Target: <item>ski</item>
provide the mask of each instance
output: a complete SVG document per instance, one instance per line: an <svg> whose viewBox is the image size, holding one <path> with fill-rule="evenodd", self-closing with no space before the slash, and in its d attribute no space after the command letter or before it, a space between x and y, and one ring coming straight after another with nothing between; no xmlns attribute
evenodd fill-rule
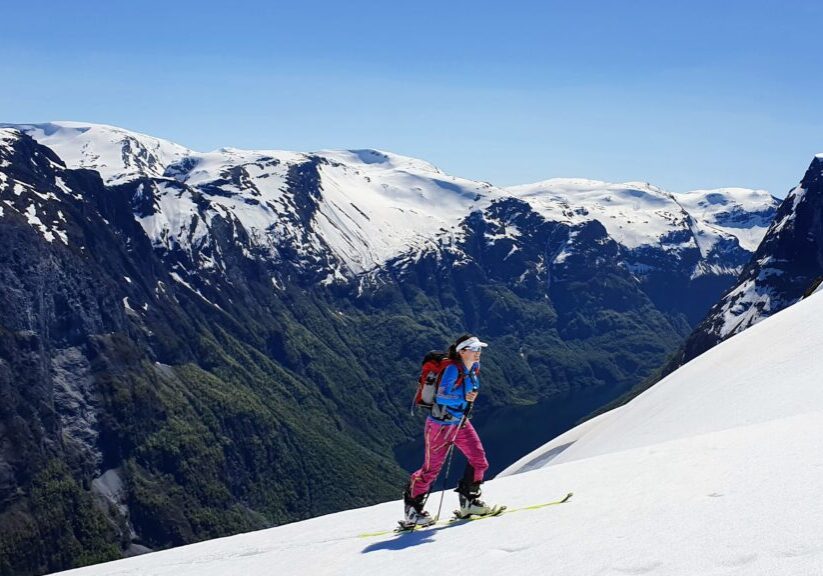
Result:
<svg viewBox="0 0 823 576"><path fill-rule="evenodd" d="M460 509L452 511L454 515L451 520L452 522L476 520L489 517L497 516L503 513L508 507L504 505L493 505L490 511L484 514L474 514L462 515Z"/></svg>
<svg viewBox="0 0 823 576"><path fill-rule="evenodd" d="M460 522L472 521L500 515L508 508L504 505L494 505L488 513L482 514L471 514L464 516L460 515L460 510L454 510L451 518L423 525L416 524L403 521L398 521L398 528L395 528L394 532L401 533L423 530L438 525L450 524Z"/></svg>
<svg viewBox="0 0 823 576"><path fill-rule="evenodd" d="M401 520L402 521L398 521L398 527L393 530L397 533L411 532L415 531L424 530L431 527L439 523L433 521L428 524L422 525L411 523L406 522ZM389 531L384 531L385 534Z"/></svg>
<svg viewBox="0 0 823 576"><path fill-rule="evenodd" d="M493 510L496 512L492 514L470 516L466 518L459 518L455 517L438 521L424 526L415 525L411 526L406 525L404 521L398 521L398 528L358 534L358 538L365 538L376 537L391 534L405 534L414 532L445 528L451 525L457 525L466 522L480 520L518 512L530 511L566 503L572 498L573 493L569 492L561 499L543 503L512 508L508 508L505 506L495 506Z"/></svg>

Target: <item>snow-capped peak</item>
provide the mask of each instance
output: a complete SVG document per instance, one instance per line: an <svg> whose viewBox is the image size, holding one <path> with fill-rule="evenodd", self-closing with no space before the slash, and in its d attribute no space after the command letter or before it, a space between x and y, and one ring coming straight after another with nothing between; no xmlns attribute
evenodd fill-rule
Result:
<svg viewBox="0 0 823 576"><path fill-rule="evenodd" d="M18 139L20 133L18 129L5 127L0 127L0 143L8 145Z"/></svg>
<svg viewBox="0 0 823 576"><path fill-rule="evenodd" d="M411 172L420 173L443 174L441 170L429 163L419 159L381 150L369 149L362 149L358 150L320 150L315 153L335 162L351 165L379 165L386 169L403 170Z"/></svg>
<svg viewBox="0 0 823 576"><path fill-rule="evenodd" d="M510 187L505 190L531 204L535 210L549 218L574 223L597 220L608 230L610 236L629 249L647 245L656 246L667 242L663 239L681 231L690 231L702 253L706 255L720 238L736 238L746 250L753 251L765 233L778 202L765 191L739 188L727 188L679 193L673 193L646 182L611 183L584 179L555 178L532 184ZM763 218L750 218L751 213L766 213Z"/></svg>
<svg viewBox="0 0 823 576"><path fill-rule="evenodd" d="M696 219L706 223L715 229L736 237L742 247L749 251L754 252L768 229L776 209L780 202L765 190L738 188L718 188L720 189L700 190L674 194L675 199Z"/></svg>
<svg viewBox="0 0 823 576"><path fill-rule="evenodd" d="M821 262L823 235L820 231L819 218L823 210L823 155L817 155L812 161L799 185L791 190L775 214L754 255L737 280L736 286L732 287L713 308L687 340L683 361L687 362L720 341L739 333L767 317L798 301L806 294L810 287L823 273ZM750 194L748 200L757 202ZM724 199L717 198L717 205Z"/></svg>
<svg viewBox="0 0 823 576"><path fill-rule="evenodd" d="M216 215L241 224L254 244L273 254L290 237L299 251L318 255L331 252L341 266L332 276L337 278L370 270L401 253L431 245L439 236L455 234L461 220L502 192L487 184L447 175L429 163L414 158L378 150L326 150L310 153L270 150L245 150L228 146L212 152L198 152L161 139L107 125L72 122L15 125L54 151L72 168L90 168L98 170L108 184L121 184L148 177L154 180L151 193L145 186L137 191L138 218L156 245L168 248L181 247L189 251L209 238L208 226Z"/></svg>
<svg viewBox="0 0 823 576"><path fill-rule="evenodd" d="M98 171L107 184L117 184L142 176L160 177L168 165L191 153L189 149L166 140L108 125L65 121L36 124L0 124L0 126L16 128L26 133L43 145L53 149L71 168L86 168Z"/></svg>

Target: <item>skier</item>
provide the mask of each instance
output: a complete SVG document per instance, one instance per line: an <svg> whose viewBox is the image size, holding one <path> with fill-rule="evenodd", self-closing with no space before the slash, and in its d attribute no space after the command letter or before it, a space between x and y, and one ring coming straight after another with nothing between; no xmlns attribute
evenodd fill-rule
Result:
<svg viewBox="0 0 823 576"><path fill-rule="evenodd" d="M431 415L427 417L424 431L425 449L424 462L421 468L412 474L404 493L405 524L409 526L428 526L435 520L423 509L432 485L439 474L452 444L458 448L468 460L464 474L456 490L459 494L460 506L459 517L489 514L494 510L481 500L481 483L488 464L482 444L468 417L473 403L477 397L480 383L478 374L481 350L488 345L474 336L467 334L458 338L449 348L449 357L451 361L443 371Z"/></svg>

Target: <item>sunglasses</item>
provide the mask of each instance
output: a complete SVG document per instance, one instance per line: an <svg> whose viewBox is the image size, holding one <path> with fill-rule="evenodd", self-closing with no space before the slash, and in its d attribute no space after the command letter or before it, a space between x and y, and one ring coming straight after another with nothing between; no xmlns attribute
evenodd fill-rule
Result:
<svg viewBox="0 0 823 576"><path fill-rule="evenodd" d="M480 352L482 351L482 347L467 347L463 349L464 351L475 352Z"/></svg>

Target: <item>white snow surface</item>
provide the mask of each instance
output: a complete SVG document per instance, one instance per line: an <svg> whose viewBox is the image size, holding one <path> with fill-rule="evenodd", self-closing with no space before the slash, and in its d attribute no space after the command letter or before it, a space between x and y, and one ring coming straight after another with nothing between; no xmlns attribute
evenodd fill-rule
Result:
<svg viewBox="0 0 823 576"><path fill-rule="evenodd" d="M499 477L485 483L485 499L515 507L541 503L575 491L570 503L412 534L359 537L362 533L391 528L401 513L401 501L333 514L297 523L66 572L73 575L142 576L162 575L189 576L296 574L379 576L390 574L413 574L436 567L468 574L654 575L705 576L738 574L803 575L823 574L823 500L819 483L823 464L823 389L820 385L823 357L817 353L823 346L823 295L815 294L703 354L624 406L577 427L520 460ZM455 494L447 491L443 510L455 508ZM429 499L429 510L436 509L439 493Z"/></svg>
<svg viewBox="0 0 823 576"><path fill-rule="evenodd" d="M162 176L165 166L191 153L189 149L169 141L107 125L65 121L37 124L25 124L9 125L24 131L39 143L52 149L70 168L87 168L97 170L107 184L118 184L143 175Z"/></svg>
<svg viewBox="0 0 823 576"><path fill-rule="evenodd" d="M431 245L436 237L445 235L454 239L460 235L458 224L474 210L481 210L495 199L506 196L502 191L487 184L447 175L427 163L408 157L373 150L321 152L317 154L331 162L320 166L325 200L316 221L319 233L343 258L346 265L353 271L368 270L403 252L411 250L418 252Z"/></svg>
<svg viewBox="0 0 823 576"><path fill-rule="evenodd" d="M669 232L691 229L703 257L707 255L712 246L721 238L736 237L742 247L753 252L765 234L767 226L728 227L719 225L716 221L717 214L732 209L755 211L778 205L776 200L766 191L737 188L724 188L712 190L699 190L682 193L672 193L645 182L610 183L596 180L565 178L556 178L545 181L506 188L508 192L526 201L537 211L549 219L576 224L598 219L616 241L630 249L646 245L668 244L671 249L684 246L660 241ZM690 239L686 245L695 247L695 239Z"/></svg>
<svg viewBox="0 0 823 576"><path fill-rule="evenodd" d="M723 321L717 328L718 334L723 338L727 338L733 334L742 332L751 326L765 319L772 312L773 308L779 309L787 304L779 296L775 296L769 286L762 285L760 281L771 275L778 275L784 273L776 268L764 267L756 278L746 278L725 295L722 301L722 305L717 314ZM761 266L765 266L766 261L771 260L770 256L760 261Z"/></svg>
<svg viewBox="0 0 823 576"><path fill-rule="evenodd" d="M423 249L441 235L457 237L460 220L504 193L486 184L446 175L427 163L408 157L372 150L346 151L323 151L311 154L272 150L254 151L225 148L211 153L192 153L186 158L191 167L180 164L172 168L176 179L190 187L182 190L177 183L160 184L158 190L157 213L140 219L143 227L156 244L168 247L197 247L208 240L210 219L218 215L240 222L255 245L273 250L282 238L299 233L290 219L298 211L285 191L289 168L313 159L319 160L318 169L323 191L309 229L314 232L306 247L322 253L328 245L350 274L367 271L406 251ZM210 201L210 212L198 218L198 207L190 194L194 187Z"/></svg>
<svg viewBox="0 0 823 576"><path fill-rule="evenodd" d="M8 146L12 144L17 140L19 136L19 132L16 128L0 127L0 146Z"/></svg>
<svg viewBox="0 0 823 576"><path fill-rule="evenodd" d="M743 248L754 253L768 230L769 222L765 222L761 225L751 225L731 226L727 223L718 222L718 216L722 214L736 211L743 212L755 212L760 211L771 205L777 207L778 203L768 191L740 188L721 188L710 190L696 190L684 193L679 193L674 195L677 202L694 218L708 225L717 230L736 237Z"/></svg>

